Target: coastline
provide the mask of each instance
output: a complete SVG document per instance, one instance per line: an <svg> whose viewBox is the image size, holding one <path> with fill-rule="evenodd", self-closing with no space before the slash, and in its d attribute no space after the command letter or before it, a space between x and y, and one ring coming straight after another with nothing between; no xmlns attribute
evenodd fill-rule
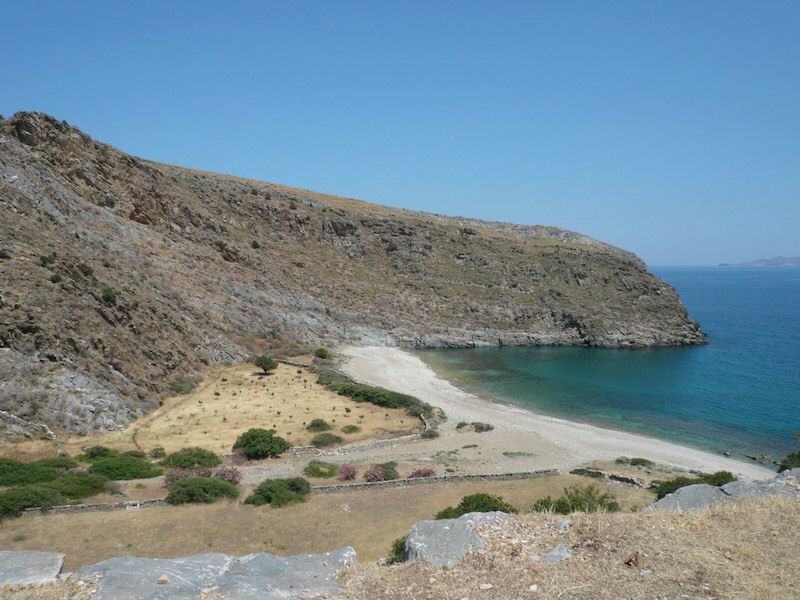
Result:
<svg viewBox="0 0 800 600"><path fill-rule="evenodd" d="M356 380L409 394L444 410L449 420L440 427L442 437L424 442L425 450L447 452L460 445L478 444L480 451L470 461L499 471L552 468L567 470L598 460L613 460L621 456L642 457L677 468L709 472L728 470L745 479L767 479L775 474L767 468L666 441L637 434L614 430L535 413L519 407L487 400L463 390L439 376L419 358L398 348L373 346L355 347L337 347L337 353L346 358L341 367L342 371ZM495 429L484 433L458 433L455 428L460 421L490 423Z"/></svg>

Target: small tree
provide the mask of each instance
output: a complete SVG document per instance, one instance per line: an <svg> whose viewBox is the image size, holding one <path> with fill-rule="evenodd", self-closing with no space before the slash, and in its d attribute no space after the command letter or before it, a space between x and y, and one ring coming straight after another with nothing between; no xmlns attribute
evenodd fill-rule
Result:
<svg viewBox="0 0 800 600"><path fill-rule="evenodd" d="M321 348L317 348L314 352L314 354L317 358L324 359L322 360L327 359L330 357L330 352L326 349L322 347L319 347Z"/></svg>
<svg viewBox="0 0 800 600"><path fill-rule="evenodd" d="M254 361L255 366L262 370L265 375L268 375L277 368L278 364L275 359L268 355L262 355L257 357Z"/></svg>
<svg viewBox="0 0 800 600"><path fill-rule="evenodd" d="M253 428L239 435L233 446L233 450L241 450L248 460L259 459L278 456L292 446L291 444L283 438L275 435L275 429L268 430L257 428Z"/></svg>

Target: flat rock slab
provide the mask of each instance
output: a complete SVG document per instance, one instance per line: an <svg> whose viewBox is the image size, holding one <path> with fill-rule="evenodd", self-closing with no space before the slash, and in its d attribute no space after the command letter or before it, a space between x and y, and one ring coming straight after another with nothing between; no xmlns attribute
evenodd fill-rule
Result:
<svg viewBox="0 0 800 600"><path fill-rule="evenodd" d="M405 560L423 560L437 566L452 566L470 550L480 550L484 549L484 544L476 529L481 526L493 525L509 517L506 513L498 512L489 513L469 513L456 519L427 520L416 523L411 529L406 539L405 552Z"/></svg>
<svg viewBox="0 0 800 600"><path fill-rule="evenodd" d="M341 569L357 560L355 551L350 546L334 552L284 557L261 553L238 557L217 553L204 554L172 559L160 559L129 557L113 558L79 570L78 577L99 577L99 587L96 600L115 600L123 598L134 600L195 600L202 593L219 593L228 600L282 600L312 597L316 595L332 595L342 592L333 579Z"/></svg>
<svg viewBox="0 0 800 600"><path fill-rule="evenodd" d="M680 488L674 492L655 502L648 507L647 510L654 511L662 511L666 510L677 511L692 510L731 499L728 495L719 488L708 484L695 484Z"/></svg>
<svg viewBox="0 0 800 600"><path fill-rule="evenodd" d="M544 557L544 563L557 563L569 558L570 554L569 549L562 545L558 545Z"/></svg>
<svg viewBox="0 0 800 600"><path fill-rule="evenodd" d="M64 560L64 554L52 552L26 551L0 551L0 586L9 585L36 585L54 581L61 572Z"/></svg>

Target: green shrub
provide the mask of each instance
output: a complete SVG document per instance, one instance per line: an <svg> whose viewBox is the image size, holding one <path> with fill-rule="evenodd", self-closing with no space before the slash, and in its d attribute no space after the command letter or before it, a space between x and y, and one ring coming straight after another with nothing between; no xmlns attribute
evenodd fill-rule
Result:
<svg viewBox="0 0 800 600"><path fill-rule="evenodd" d="M72 459L58 457L53 459L48 459L27 463L5 458L0 458L0 486L18 486L39 483L54 480L59 475L59 471L76 466Z"/></svg>
<svg viewBox="0 0 800 600"><path fill-rule="evenodd" d="M278 364L275 359L268 355L262 355L257 357L254 361L255 366L262 370L265 375L268 375L277 368Z"/></svg>
<svg viewBox="0 0 800 600"><path fill-rule="evenodd" d="M101 293L101 298L103 302L107 304L112 305L116 304L117 296L116 298L116 293L112 288L108 286L103 286Z"/></svg>
<svg viewBox="0 0 800 600"><path fill-rule="evenodd" d="M587 486L574 486L565 489L563 495L555 500L549 496L536 501L533 505L531 510L535 512L553 512L561 514L570 514L574 512L584 512L588 513L601 512L615 512L619 510L619 505L614 496L609 493L602 492L594 485Z"/></svg>
<svg viewBox="0 0 800 600"><path fill-rule="evenodd" d="M78 467L78 463L72 458L68 456L58 456L49 458L41 459L28 464L34 464L43 467L66 471L66 470Z"/></svg>
<svg viewBox="0 0 800 600"><path fill-rule="evenodd" d="M11 255L10 254L6 249L0 249L0 259L9 259Z"/></svg>
<svg viewBox="0 0 800 600"><path fill-rule="evenodd" d="M704 483L715 486L720 486L738 479L733 474L727 471L719 471L712 474L706 474L699 477L691 477L681 476L668 480L654 480L650 486L656 493L658 500L669 494L674 492L679 488L691 485Z"/></svg>
<svg viewBox="0 0 800 600"><path fill-rule="evenodd" d="M346 434L353 434L358 433L361 431L361 427L357 425L350 424L343 427L342 428L342 432Z"/></svg>
<svg viewBox="0 0 800 600"><path fill-rule="evenodd" d="M332 429L329 423L323 419L319 418L315 418L310 422L306 428L309 431L315 432L319 432L326 431Z"/></svg>
<svg viewBox="0 0 800 600"><path fill-rule="evenodd" d="M412 396L384 389L379 387L356 383L352 379L330 370L325 369L318 372L318 383L340 395L346 396L356 402L365 402L386 408L404 408L409 415L416 416L424 415L428 417L433 417L433 407Z"/></svg>
<svg viewBox="0 0 800 600"><path fill-rule="evenodd" d="M390 565L399 563L404 561L405 555L405 551L406 537L401 537L394 540L389 554L386 559L385 564Z"/></svg>
<svg viewBox="0 0 800 600"><path fill-rule="evenodd" d="M314 356L321 359L326 359L330 358L330 353L327 349L320 347L321 348L317 348L314 352Z"/></svg>
<svg viewBox="0 0 800 600"><path fill-rule="evenodd" d="M490 431L494 429L493 425L487 423L479 422L473 422L472 424L474 431L479 433L486 432Z"/></svg>
<svg viewBox="0 0 800 600"><path fill-rule="evenodd" d="M40 264L45 267L46 267L54 263L56 259L56 257L55 253L52 254L44 256L40 256Z"/></svg>
<svg viewBox="0 0 800 600"><path fill-rule="evenodd" d="M196 388L197 382L190 380L179 380L169 384L169 387L172 392L178 395L182 395L190 393Z"/></svg>
<svg viewBox="0 0 800 600"><path fill-rule="evenodd" d="M260 245L258 241L257 240L253 240L251 243L251 247L254 249L259 249L260 247Z"/></svg>
<svg viewBox="0 0 800 600"><path fill-rule="evenodd" d="M166 456L166 450L162 447L156 447L151 449L148 454L151 459L158 460L163 460Z"/></svg>
<svg viewBox="0 0 800 600"><path fill-rule="evenodd" d="M63 280L62 276L58 273L51 274L50 281L55 284L59 283Z"/></svg>
<svg viewBox="0 0 800 600"><path fill-rule="evenodd" d="M115 450L102 446L92 446L84 451L83 456L87 461L92 461L96 459L103 458L118 454Z"/></svg>
<svg viewBox="0 0 800 600"><path fill-rule="evenodd" d="M490 512L499 511L509 513L518 513L517 509L504 501L501 496L496 496L485 493L476 493L474 494L465 496L456 507L448 507L437 513L435 519L440 519L457 518L465 514L473 512Z"/></svg>
<svg viewBox="0 0 800 600"><path fill-rule="evenodd" d="M779 471L783 471L795 468L800 468L800 451L789 454L778 463Z"/></svg>
<svg viewBox="0 0 800 600"><path fill-rule="evenodd" d="M106 489L107 478L99 474L87 472L69 472L59 476L56 480L40 484L45 487L58 491L65 498L72 500L79 500L102 493Z"/></svg>
<svg viewBox="0 0 800 600"><path fill-rule="evenodd" d="M165 501L170 504L201 503L212 503L223 497L238 498L238 489L230 483L212 477L188 477L179 480L172 485Z"/></svg>
<svg viewBox="0 0 800 600"><path fill-rule="evenodd" d="M113 455L94 460L89 472L103 476L111 480L125 480L140 479L156 477L162 474L161 468L146 461L135 457L122 455Z"/></svg>
<svg viewBox="0 0 800 600"><path fill-rule="evenodd" d="M162 462L166 467L183 469L208 468L218 466L222 462L218 455L211 451L197 447L190 447L181 449L168 455Z"/></svg>
<svg viewBox="0 0 800 600"><path fill-rule="evenodd" d="M315 435L311 442L312 445L318 448L327 447L335 445L343 442L343 438L335 434L329 432L326 432Z"/></svg>
<svg viewBox="0 0 800 600"><path fill-rule="evenodd" d="M639 457L634 457L629 460L630 465L635 466L650 467L654 466L654 462L648 459Z"/></svg>
<svg viewBox="0 0 800 600"><path fill-rule="evenodd" d="M337 475L338 465L333 463L316 460L311 460L305 468L304 470L304 474L309 477L324 478L331 478Z"/></svg>
<svg viewBox="0 0 800 600"><path fill-rule="evenodd" d="M278 507L298 502L303 502L310 493L310 484L303 478L295 477L297 478L279 479L268 479L262 482L245 501L245 504L249 504L259 506L269 504Z"/></svg>
<svg viewBox="0 0 800 600"><path fill-rule="evenodd" d="M278 456L290 448L291 444L283 438L275 435L275 429L268 430L257 428L252 428L238 436L236 441L233 446L233 450L241 450L247 459L252 460Z"/></svg>
<svg viewBox="0 0 800 600"><path fill-rule="evenodd" d="M143 459L147 458L146 454L143 451L139 450L129 450L122 453L123 455Z"/></svg>
<svg viewBox="0 0 800 600"><path fill-rule="evenodd" d="M440 432L436 429L432 428L428 428L419 436L423 439L434 439L440 437Z"/></svg>
<svg viewBox="0 0 800 600"><path fill-rule="evenodd" d="M24 510L28 508L48 508L66 504L67 500L58 490L47 487L32 485L17 487L12 488L0 493L0 516L8 517L11 516L17 516Z"/></svg>

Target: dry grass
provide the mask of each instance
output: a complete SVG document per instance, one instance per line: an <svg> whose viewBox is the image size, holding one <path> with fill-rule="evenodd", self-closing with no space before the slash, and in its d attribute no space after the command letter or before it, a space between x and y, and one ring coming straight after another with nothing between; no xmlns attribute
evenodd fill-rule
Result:
<svg viewBox="0 0 800 600"><path fill-rule="evenodd" d="M72 577L58 582L37 586L9 586L0 589L0 597L4 600L92 600L96 586L94 581L85 582L77 581Z"/></svg>
<svg viewBox="0 0 800 600"><path fill-rule="evenodd" d="M393 437L419 430L421 426L419 420L398 409L386 409L365 403L358 403L330 391L316 383L317 376L308 369L280 364L273 374L263 378L253 365L244 364L209 370L200 386L191 393L167 398L161 407L134 422L123 431L88 437L71 436L63 444L63 449L73 455L80 453L82 448L99 444L122 450L140 449L146 451L162 446L169 452L191 446L200 446L220 453L229 452L237 436L250 427L275 428L279 434L297 445L308 445L315 433L307 431L304 425L316 418L323 418L333 427L330 431L343 438L346 443L375 438ZM3 456L30 459L52 455L54 446L42 440L5 445L1 452ZM361 432L346 434L341 430L345 425L358 425Z"/></svg>
<svg viewBox="0 0 800 600"><path fill-rule="evenodd" d="M572 516L573 526L564 533L558 533L550 524L556 517L526 514L516 528L517 543L507 539L485 555L470 555L453 569L441 569L419 562L391 567L364 567L351 570L340 578L347 588L346 597L360 600L437 598L445 600L467 598L617 599L622 598L800 598L800 558L796 546L800 535L800 503L795 499L775 497L720 504L703 510L686 513L626 513ZM556 543L569 547L572 554L566 561L552 565L530 559L532 552L544 556ZM491 590L480 590L480 584L492 584Z"/></svg>
<svg viewBox="0 0 800 600"><path fill-rule="evenodd" d="M20 517L0 523L0 547L18 550L50 550L66 553L66 569L73 569L111 557L126 554L159 557L170 557L213 551L240 555L261 550L284 555L332 550L350 544L357 550L361 561L373 561L387 553L392 540L407 533L412 523L429 518L444 507L455 504L466 494L482 491L500 495L517 507L524 509L544 495L559 495L564 486L587 482L586 478L567 475L539 479L502 482L457 482L390 489L381 489L325 495L312 495L306 503L279 509L267 507L259 508L224 502L206 506L163 507L124 511ZM617 494L625 507L640 506L652 501L652 493L619 485L610 485L606 488Z"/></svg>

